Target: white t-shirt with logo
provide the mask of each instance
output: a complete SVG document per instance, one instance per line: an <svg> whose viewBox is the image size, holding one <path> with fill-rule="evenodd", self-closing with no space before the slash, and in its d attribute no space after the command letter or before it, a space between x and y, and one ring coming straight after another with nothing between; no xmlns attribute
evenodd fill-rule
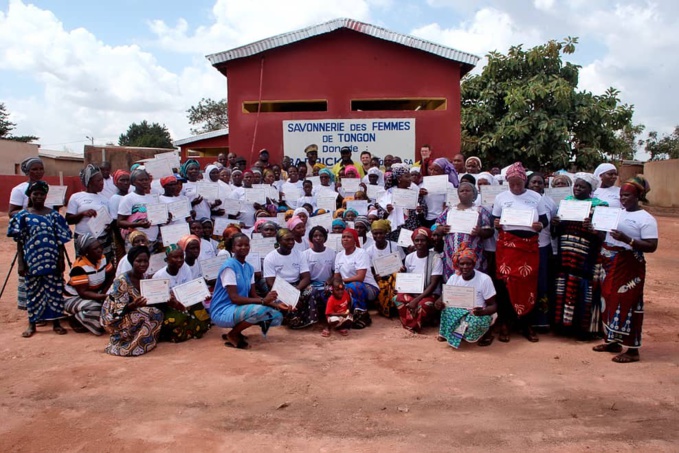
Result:
<svg viewBox="0 0 679 453"><path fill-rule="evenodd" d="M542 195L531 190L527 190L520 195L515 195L510 191L502 192L496 196L493 207L492 213L494 217L500 218L504 209L510 208L522 210L533 210L533 222L537 222L540 215L547 215L547 210ZM513 226L503 226L503 230L519 230L535 232L531 227L523 226Z"/></svg>
<svg viewBox="0 0 679 453"><path fill-rule="evenodd" d="M66 213L69 214L75 215L91 209L96 210L103 206L108 210L108 199L99 193L91 193L84 191L76 193L71 196L67 205ZM90 230L88 226L89 217L83 217L75 226L75 233L82 234L90 233Z"/></svg>
<svg viewBox="0 0 679 453"><path fill-rule="evenodd" d="M486 308L486 300L487 300L496 295L496 292L491 278L487 275L475 269L473 278L469 280L466 280L460 275L455 274L451 275L446 283L447 285L469 287L474 287L476 292L476 300L475 307Z"/></svg>
<svg viewBox="0 0 679 453"><path fill-rule="evenodd" d="M349 278L356 276L357 271L365 269L366 273L364 278L363 283L378 287L371 270L371 263L370 258L367 252L357 247L351 255L347 255L345 250L338 252L335 259L335 272L340 274L343 280Z"/></svg>
<svg viewBox="0 0 679 453"><path fill-rule="evenodd" d="M656 219L650 214L642 209L630 212L625 210L622 211L619 220L617 231L625 234L634 240L647 239L658 239L658 228ZM607 233L605 242L611 246L622 247L629 250L633 249L630 245L614 239Z"/></svg>
<svg viewBox="0 0 679 453"><path fill-rule="evenodd" d="M302 273L310 271L307 259L301 252L293 249L288 255L282 255L278 250L274 250L268 253L264 259L263 264L263 278L276 277L280 277L289 283L295 283L299 281Z"/></svg>

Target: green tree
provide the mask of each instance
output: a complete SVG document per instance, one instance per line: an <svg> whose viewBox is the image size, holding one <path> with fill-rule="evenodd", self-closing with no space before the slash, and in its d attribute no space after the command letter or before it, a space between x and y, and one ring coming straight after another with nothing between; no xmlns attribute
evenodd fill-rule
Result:
<svg viewBox="0 0 679 453"><path fill-rule="evenodd" d="M187 110L188 120L191 125L200 127L190 129L192 134L198 134L226 128L228 124L227 103L225 98L215 102L213 99L202 98L197 106L192 106Z"/></svg>
<svg viewBox="0 0 679 453"><path fill-rule="evenodd" d="M6 107L4 103L0 103L0 139L10 140L28 143L39 139L35 136L18 136L10 135L17 125L9 120L9 112L7 112Z"/></svg>
<svg viewBox="0 0 679 453"><path fill-rule="evenodd" d="M562 61L562 55L574 53L578 38L568 38L561 42L552 41L525 51L521 45L510 48L507 55L492 51L487 55L488 63L481 74L467 77L461 86L462 150L465 155L477 155L491 166L502 166L521 160L527 167L535 170L543 168L552 169L568 167L573 163L579 168L591 168L602 161L630 153L630 145L626 142L624 131L630 132L632 125L633 106L621 104L616 89L610 88L601 96L577 89L580 66Z"/></svg>
<svg viewBox="0 0 679 453"><path fill-rule="evenodd" d="M123 146L149 147L158 148L174 148L170 134L165 125L161 125L157 123L150 124L145 120L138 124L134 123L130 125L126 133L119 135L118 145Z"/></svg>
<svg viewBox="0 0 679 453"><path fill-rule="evenodd" d="M679 158L679 125L674 128L673 134L665 135L659 138L658 132L654 131L649 132L646 142L645 149L651 156L651 160L675 159Z"/></svg>

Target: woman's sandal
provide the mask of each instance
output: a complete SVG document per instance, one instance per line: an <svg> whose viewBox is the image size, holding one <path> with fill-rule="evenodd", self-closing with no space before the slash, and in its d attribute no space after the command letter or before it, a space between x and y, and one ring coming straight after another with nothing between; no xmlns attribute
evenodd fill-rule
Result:
<svg viewBox="0 0 679 453"><path fill-rule="evenodd" d="M478 342L478 346L483 347L490 346L494 340L494 335L490 335L489 337L485 337L481 338Z"/></svg>
<svg viewBox="0 0 679 453"><path fill-rule="evenodd" d="M321 336L325 338L330 337L331 334L329 330L327 329L323 329L322 333L321 331Z"/></svg>
<svg viewBox="0 0 679 453"><path fill-rule="evenodd" d="M504 325L500 328L499 341L506 343L510 342L510 335L508 326Z"/></svg>
<svg viewBox="0 0 679 453"><path fill-rule="evenodd" d="M444 342L448 340L447 339L441 335L438 335L436 338L436 340L440 342Z"/></svg>
<svg viewBox="0 0 679 453"><path fill-rule="evenodd" d="M623 353L615 356L612 359L613 362L618 363L629 363L638 362L640 359L639 355L631 355L627 353Z"/></svg>
<svg viewBox="0 0 679 453"><path fill-rule="evenodd" d="M593 347L592 350L596 352L605 352L618 353L622 352L622 348L623 349L621 345L617 343L605 343Z"/></svg>
<svg viewBox="0 0 679 453"><path fill-rule="evenodd" d="M346 329L341 329L337 331L341 334L340 335L344 336L348 336L349 335L349 331Z"/></svg>
<svg viewBox="0 0 679 453"><path fill-rule="evenodd" d="M34 326L30 326L21 334L23 338L28 338L32 336L36 333L36 327Z"/></svg>
<svg viewBox="0 0 679 453"><path fill-rule="evenodd" d="M534 343L539 341L538 337L535 333L532 328L526 328L523 332L524 337L530 342Z"/></svg>
<svg viewBox="0 0 679 453"><path fill-rule="evenodd" d="M221 335L221 338L226 341L228 341L228 334L225 333ZM240 335L243 340L247 340L249 338L241 333Z"/></svg>
<svg viewBox="0 0 679 453"><path fill-rule="evenodd" d="M66 329L59 325L53 327L53 330L56 334L61 335L67 334L67 330Z"/></svg>

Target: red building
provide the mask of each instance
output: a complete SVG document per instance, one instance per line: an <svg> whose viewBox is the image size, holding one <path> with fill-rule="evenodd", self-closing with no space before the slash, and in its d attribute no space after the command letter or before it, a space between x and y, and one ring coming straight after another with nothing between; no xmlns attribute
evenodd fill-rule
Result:
<svg viewBox="0 0 679 453"><path fill-rule="evenodd" d="M254 161L262 147L270 151L272 161L279 162L284 154L296 158L304 158L304 146L313 143L319 145L319 159L332 164L338 157L341 146L351 146L356 162L361 151L367 150L380 157L389 154L398 155L407 161L415 158L415 150L425 143L431 145L435 155L451 156L460 148L460 78L474 67L478 57L413 37L392 32L376 26L347 19L337 20L276 36L238 48L207 56L214 67L227 77L229 122L228 147L230 151ZM200 147L200 139L189 148Z"/></svg>

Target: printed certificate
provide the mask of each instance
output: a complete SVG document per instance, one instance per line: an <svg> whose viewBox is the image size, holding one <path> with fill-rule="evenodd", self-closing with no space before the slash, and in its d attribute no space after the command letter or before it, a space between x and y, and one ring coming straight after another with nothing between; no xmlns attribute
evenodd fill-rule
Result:
<svg viewBox="0 0 679 453"><path fill-rule="evenodd" d="M448 191L449 184L448 175L437 175L435 176L423 176L422 187L426 189L429 194L444 194Z"/></svg>
<svg viewBox="0 0 679 453"><path fill-rule="evenodd" d="M230 198L222 199L222 203L218 208L224 209L226 215L237 215L241 212L242 206L242 201Z"/></svg>
<svg viewBox="0 0 679 453"><path fill-rule="evenodd" d="M174 174L171 165L171 161L167 159L148 159L143 164L147 172L155 179L159 179L167 176L171 176Z"/></svg>
<svg viewBox="0 0 679 453"><path fill-rule="evenodd" d="M495 186L491 185L481 185L481 200L483 206L490 206L494 204L495 199L497 195L508 190L506 186L498 185Z"/></svg>
<svg viewBox="0 0 679 453"><path fill-rule="evenodd" d="M153 225L158 225L167 223L169 217L167 204L163 203L156 204L147 204L146 207L147 220Z"/></svg>
<svg viewBox="0 0 679 453"><path fill-rule="evenodd" d="M444 284L442 287L442 297L443 301L447 307L452 307L472 310L475 306L476 300L476 291L474 287L458 286Z"/></svg>
<svg viewBox="0 0 679 453"><path fill-rule="evenodd" d="M347 209L352 208L357 211L359 215L366 215L367 217L368 209L368 201L366 200L351 200L346 202L346 205Z"/></svg>
<svg viewBox="0 0 679 453"><path fill-rule="evenodd" d="M157 304L168 302L170 298L169 279L148 279L144 280L140 280L140 291L142 296L146 298L148 305Z"/></svg>
<svg viewBox="0 0 679 453"><path fill-rule="evenodd" d="M376 200L382 197L382 196L385 192L384 188L382 186L376 185L366 184L367 191L366 195L367 193L368 198L372 200Z"/></svg>
<svg viewBox="0 0 679 453"><path fill-rule="evenodd" d="M533 223L535 209L524 209L506 208L502 210L500 221L500 225L514 226L518 226L531 227Z"/></svg>
<svg viewBox="0 0 679 453"><path fill-rule="evenodd" d="M589 217L591 206L591 201L569 200L564 200L560 202L557 216L562 220L582 222L584 219Z"/></svg>
<svg viewBox="0 0 679 453"><path fill-rule="evenodd" d="M69 186L63 186L55 185L49 187L49 191L46 197L44 205L48 207L57 206L63 206L68 187Z"/></svg>
<svg viewBox="0 0 679 453"><path fill-rule="evenodd" d="M106 206L101 206L97 209L97 213L96 217L90 217L87 223L91 233L96 238L100 237L103 233L108 225L113 221Z"/></svg>
<svg viewBox="0 0 679 453"><path fill-rule="evenodd" d="M163 246L167 247L172 244L177 244L182 237L190 234L190 229L188 223L184 222L179 223L161 226L160 231L162 238Z"/></svg>
<svg viewBox="0 0 679 453"><path fill-rule="evenodd" d="M308 218L309 227L320 226L324 227L327 231L331 231L332 221L333 221L332 214L328 213L324 214L318 215Z"/></svg>
<svg viewBox="0 0 679 453"><path fill-rule="evenodd" d="M246 262L247 262L253 266L255 272L262 272L262 262L263 258L261 258L259 253L255 252L250 252L246 257Z"/></svg>
<svg viewBox="0 0 679 453"><path fill-rule="evenodd" d="M277 291L277 300L286 304L294 308L298 303L301 292L296 288L282 278L276 277L273 285L271 291Z"/></svg>
<svg viewBox="0 0 679 453"><path fill-rule="evenodd" d="M166 257L165 253L157 253L151 255L149 259L149 266L146 272L147 276L151 277L154 274L161 269L166 266Z"/></svg>
<svg viewBox="0 0 679 453"><path fill-rule="evenodd" d="M204 302L211 295L207 286L203 278L197 278L195 279L180 285L175 286L172 290L176 298L183 306L187 308L193 305Z"/></svg>
<svg viewBox="0 0 679 453"><path fill-rule="evenodd" d="M250 253L259 253L261 257L266 255L275 249L276 238L270 238L252 239L250 242Z"/></svg>
<svg viewBox="0 0 679 453"><path fill-rule="evenodd" d="M341 237L342 235L338 233L329 233L328 238L325 244L326 246L327 247L337 252L344 250L344 249L341 243Z"/></svg>
<svg viewBox="0 0 679 453"><path fill-rule="evenodd" d="M619 208L600 206L594 208L592 220L592 224L595 230L608 232L617 229L622 209Z"/></svg>
<svg viewBox="0 0 679 453"><path fill-rule="evenodd" d="M340 180L341 186L344 190L347 195L352 195L356 192L360 190L360 186L361 180L360 178L344 178Z"/></svg>
<svg viewBox="0 0 679 453"><path fill-rule="evenodd" d="M450 228L448 233L458 233L471 234L472 230L478 225L478 221L479 215L475 208L467 210L459 210L454 208L448 209L447 220L447 224Z"/></svg>
<svg viewBox="0 0 679 453"><path fill-rule="evenodd" d="M207 200L213 202L219 198L219 187L218 183L205 181L197 181L197 195L202 196L204 200Z"/></svg>
<svg viewBox="0 0 679 453"><path fill-rule="evenodd" d="M415 190L408 189L392 188L392 205L395 207L399 207L405 209L416 209L418 205L418 198L419 192Z"/></svg>
<svg viewBox="0 0 679 453"><path fill-rule="evenodd" d="M229 256L225 254L219 256L206 259L199 262L202 277L206 280L209 281L215 280L218 277L219 271L222 265L229 257Z"/></svg>
<svg viewBox="0 0 679 453"><path fill-rule="evenodd" d="M572 195L572 187L561 187L559 188L545 188L545 195L549 196L557 205L568 196Z"/></svg>
<svg viewBox="0 0 679 453"><path fill-rule="evenodd" d="M375 258L372 263L376 274L382 277L385 277L399 272L402 268L403 264L398 253L394 251L393 253L379 257Z"/></svg>
<svg viewBox="0 0 679 453"><path fill-rule="evenodd" d="M458 193L456 188L450 188L450 186L446 193L446 202L447 206L451 207L452 206L457 206L460 202Z"/></svg>
<svg viewBox="0 0 679 453"><path fill-rule="evenodd" d="M396 275L395 288L398 293L415 294L421 294L424 289L424 274L406 273L397 273Z"/></svg>
<svg viewBox="0 0 679 453"><path fill-rule="evenodd" d="M411 247L409 246L414 246L414 244L411 237L413 232L412 230L409 230L405 228L401 228L397 242L399 246L406 248Z"/></svg>
<svg viewBox="0 0 679 453"><path fill-rule="evenodd" d="M323 209L332 214L337 208L335 207L337 206L336 202L338 194L336 193L332 193L328 195L329 192L325 192L318 195L316 200L318 209Z"/></svg>
<svg viewBox="0 0 679 453"><path fill-rule="evenodd" d="M265 188L244 188L244 195L245 203L251 205L255 203L262 205L265 205L267 196Z"/></svg>
<svg viewBox="0 0 679 453"><path fill-rule="evenodd" d="M179 200L167 204L168 211L172 216L173 220L184 219L191 216L190 212L191 208L190 203L187 199L179 199Z"/></svg>

